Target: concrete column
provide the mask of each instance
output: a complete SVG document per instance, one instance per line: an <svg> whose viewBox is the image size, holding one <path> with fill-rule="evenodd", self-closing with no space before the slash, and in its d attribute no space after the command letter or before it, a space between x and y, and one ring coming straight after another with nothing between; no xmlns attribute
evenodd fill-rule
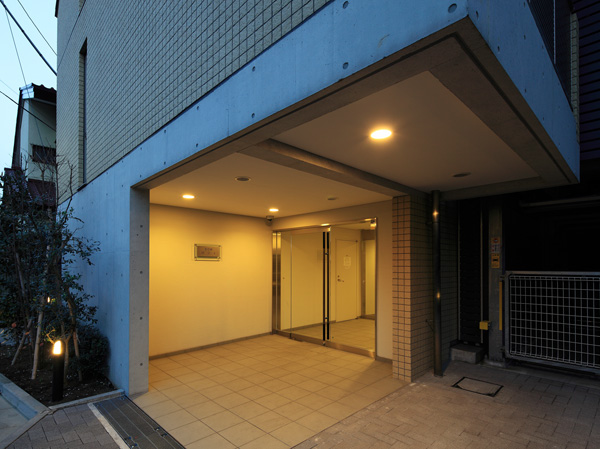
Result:
<svg viewBox="0 0 600 449"><path fill-rule="evenodd" d="M142 190L130 189L130 240L129 293L129 378L127 391L129 395L148 391L149 326L149 194L149 190Z"/></svg>

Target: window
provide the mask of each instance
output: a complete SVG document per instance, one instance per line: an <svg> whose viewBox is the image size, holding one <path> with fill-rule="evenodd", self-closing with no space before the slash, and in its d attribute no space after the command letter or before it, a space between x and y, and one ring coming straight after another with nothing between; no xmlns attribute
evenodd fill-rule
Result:
<svg viewBox="0 0 600 449"><path fill-rule="evenodd" d="M32 158L33 162L47 164L52 165L56 165L56 149L54 148L36 145L32 145Z"/></svg>
<svg viewBox="0 0 600 449"><path fill-rule="evenodd" d="M78 169L78 184L83 185L87 183L87 105L87 39L80 50L79 67L79 146Z"/></svg>

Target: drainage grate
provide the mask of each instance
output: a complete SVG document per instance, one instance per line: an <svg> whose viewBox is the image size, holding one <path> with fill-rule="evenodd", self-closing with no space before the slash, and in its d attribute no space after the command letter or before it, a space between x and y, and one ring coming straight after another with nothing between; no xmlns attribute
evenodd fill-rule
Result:
<svg viewBox="0 0 600 449"><path fill-rule="evenodd" d="M454 388L458 388L463 390L493 397L501 390L503 386L496 384L484 381L474 379L466 377L463 378L457 382L453 386Z"/></svg>
<svg viewBox="0 0 600 449"><path fill-rule="evenodd" d="M104 416L119 435L130 448L181 449L185 448L128 398L125 396L121 396L93 404L100 413Z"/></svg>

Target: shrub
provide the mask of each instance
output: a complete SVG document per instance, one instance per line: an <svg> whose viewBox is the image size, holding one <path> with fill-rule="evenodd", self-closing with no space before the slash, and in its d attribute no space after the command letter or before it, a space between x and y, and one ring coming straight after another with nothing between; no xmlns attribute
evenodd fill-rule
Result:
<svg viewBox="0 0 600 449"><path fill-rule="evenodd" d="M78 332L80 357L74 357L72 365L74 371L81 370L84 379L90 379L102 374L106 374L109 351L109 343L107 338L95 327L91 325L79 326Z"/></svg>

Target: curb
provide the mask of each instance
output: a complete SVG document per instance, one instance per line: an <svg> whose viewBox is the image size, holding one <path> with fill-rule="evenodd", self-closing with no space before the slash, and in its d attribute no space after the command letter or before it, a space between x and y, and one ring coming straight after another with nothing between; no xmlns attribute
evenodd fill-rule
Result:
<svg viewBox="0 0 600 449"><path fill-rule="evenodd" d="M47 407L35 399L3 375L0 373L0 393L7 401L25 417L29 420L0 441L0 448L4 448L11 444L31 428L45 417L52 414L56 411L66 408L90 403L121 396L125 393L122 389L117 390L53 406Z"/></svg>
<svg viewBox="0 0 600 449"><path fill-rule="evenodd" d="M0 394L27 419L31 419L43 412L48 410L48 408L35 399L7 378L4 375L0 374Z"/></svg>

